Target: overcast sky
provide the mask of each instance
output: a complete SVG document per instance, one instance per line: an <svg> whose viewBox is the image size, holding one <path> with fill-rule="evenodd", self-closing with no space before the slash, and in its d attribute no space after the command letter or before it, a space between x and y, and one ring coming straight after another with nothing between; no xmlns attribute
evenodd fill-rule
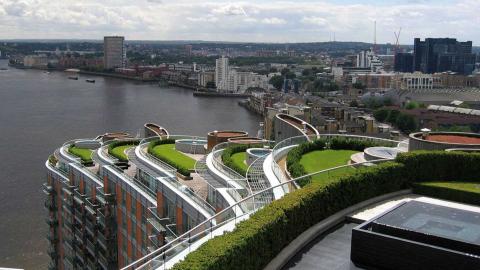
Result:
<svg viewBox="0 0 480 270"><path fill-rule="evenodd" d="M0 0L0 39L24 38L59 39L100 39L105 35L123 35L128 39L171 40L251 41L256 42L301 42L328 41L332 39L335 32L336 41L356 41L373 42L373 21L377 21L377 43L395 43L394 31L402 27L400 42L404 44L413 44L413 37L454 37L460 40L473 40L474 45L480 45L480 0L382 0L368 0L364 1L346 0L315 1L311 0L289 1L274 1L268 0L244 1L155 0Z"/></svg>

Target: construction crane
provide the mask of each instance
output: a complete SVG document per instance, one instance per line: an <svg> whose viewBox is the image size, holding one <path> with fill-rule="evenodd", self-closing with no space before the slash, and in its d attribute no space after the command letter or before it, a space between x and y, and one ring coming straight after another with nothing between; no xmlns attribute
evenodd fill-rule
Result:
<svg viewBox="0 0 480 270"><path fill-rule="evenodd" d="M394 32L395 38L396 38L394 51L395 55L396 53L401 51L400 50L399 40L402 28L400 27L398 32Z"/></svg>
<svg viewBox="0 0 480 270"><path fill-rule="evenodd" d="M394 64L396 61L396 57L398 52L400 52L400 49L399 40L402 28L400 27L398 32L398 34L395 30L394 33L396 40L395 39L394 53Z"/></svg>

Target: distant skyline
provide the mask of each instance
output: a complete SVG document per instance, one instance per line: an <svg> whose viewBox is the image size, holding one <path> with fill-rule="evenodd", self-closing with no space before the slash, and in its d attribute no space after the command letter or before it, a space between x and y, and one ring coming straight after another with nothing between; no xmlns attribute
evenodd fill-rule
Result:
<svg viewBox="0 0 480 270"><path fill-rule="evenodd" d="M123 0L85 1L59 0L0 0L0 39L92 39L99 40L106 35L123 35L128 40L195 40L218 41L253 42L320 42L333 40L334 36L337 41L358 41L372 43L374 38L374 21L377 20L377 43L395 43L394 31L402 27L400 44L413 44L413 37L452 37L461 41L472 40L476 46L480 44L480 17L477 13L480 9L480 1L476 0L395 0L389 1L371 0L363 1L347 0L313 1L309 0L297 1L206 1L184 0L145 0L131 1Z"/></svg>

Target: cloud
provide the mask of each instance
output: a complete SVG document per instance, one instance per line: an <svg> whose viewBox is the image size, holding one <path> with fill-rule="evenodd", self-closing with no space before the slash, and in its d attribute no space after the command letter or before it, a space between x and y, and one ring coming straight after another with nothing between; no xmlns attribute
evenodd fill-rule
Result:
<svg viewBox="0 0 480 270"><path fill-rule="evenodd" d="M20 17L26 14L26 10L28 7L26 3L21 1L17 2L13 2L9 4L5 5L3 9L5 10L6 14L11 16Z"/></svg>
<svg viewBox="0 0 480 270"><path fill-rule="evenodd" d="M272 18L265 18L260 21L265 24L276 25L283 25L287 23L287 21L283 19L275 17L270 17Z"/></svg>
<svg viewBox="0 0 480 270"><path fill-rule="evenodd" d="M300 42L319 41L328 41L334 31L338 40L373 42L373 21L377 20L377 41L383 43L388 42L393 43L395 39L393 32L402 27L401 43L412 43L414 37L455 37L461 40L473 40L475 45L480 44L480 17L477 13L480 8L480 0L435 1L431 0L406 2L394 1L386 5L373 1L332 1L290 0L276 1L272 0L231 2L227 0L145 0L141 1L121 0L0 0L0 39L17 38L73 38L100 39L105 35L124 35L128 39L189 39L274 42L296 41Z"/></svg>
<svg viewBox="0 0 480 270"><path fill-rule="evenodd" d="M216 8L211 12L218 14L230 16L234 16L243 15L247 16L247 14L243 7L241 5L233 4L228 4Z"/></svg>
<svg viewBox="0 0 480 270"><path fill-rule="evenodd" d="M302 23L307 24L311 24L319 26L325 26L329 23L328 22L325 18L312 16L310 17L303 17L301 21Z"/></svg>

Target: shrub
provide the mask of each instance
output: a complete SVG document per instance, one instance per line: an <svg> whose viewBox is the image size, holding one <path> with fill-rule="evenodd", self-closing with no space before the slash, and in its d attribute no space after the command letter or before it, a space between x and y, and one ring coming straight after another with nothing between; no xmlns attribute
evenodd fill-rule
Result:
<svg viewBox="0 0 480 270"><path fill-rule="evenodd" d="M110 144L109 143L108 149L108 153L121 161L126 162L128 162L128 158L127 158L123 155L121 155L112 150L117 147L128 145L130 145L135 146L139 144L139 140L129 140L125 141L117 141Z"/></svg>
<svg viewBox="0 0 480 270"><path fill-rule="evenodd" d="M57 158L53 155L50 155L48 159L49 163L53 166L57 166L56 165L58 161Z"/></svg>
<svg viewBox="0 0 480 270"><path fill-rule="evenodd" d="M74 144L73 144L69 146L68 151L70 153L80 158L81 160L81 164L85 166L92 166L93 164L92 157L91 159L92 154L92 150L85 148L79 148Z"/></svg>
<svg viewBox="0 0 480 270"><path fill-rule="evenodd" d="M371 198L410 187L412 183L436 180L446 177L451 181L458 179L480 180L480 169L478 165L480 161L480 154L475 154L456 152L415 152L400 155L395 162L389 162L359 170L355 174L341 177L326 186L318 183L312 183L297 191L287 194L283 198L273 202L255 213L247 220L240 223L233 231L217 237L207 242L195 251L189 254L184 260L173 267L174 270L180 270L195 269L199 270L240 269L262 269L287 245L300 234L315 224L337 212L348 207Z"/></svg>
<svg viewBox="0 0 480 270"><path fill-rule="evenodd" d="M468 183L462 182L463 183L441 182L425 182L421 183L413 183L413 189L414 193L453 201L455 201L469 204L480 205L480 188L478 187L479 183L472 182Z"/></svg>
<svg viewBox="0 0 480 270"><path fill-rule="evenodd" d="M174 144L176 140L172 139L159 139L153 141L149 143L148 148L148 153L152 154L153 155L157 158L171 166L177 170L177 172L187 177L190 177L191 173L190 174L190 169L168 159L161 156L155 154L153 150L156 146L166 144Z"/></svg>
<svg viewBox="0 0 480 270"><path fill-rule="evenodd" d="M232 156L233 155L240 152L244 152L248 149L250 148L254 148L263 147L262 145L257 144L255 145L235 145L227 147L223 152L221 158L224 165L232 169L236 172L243 176L246 176L247 172L244 168L239 166L233 161Z"/></svg>

